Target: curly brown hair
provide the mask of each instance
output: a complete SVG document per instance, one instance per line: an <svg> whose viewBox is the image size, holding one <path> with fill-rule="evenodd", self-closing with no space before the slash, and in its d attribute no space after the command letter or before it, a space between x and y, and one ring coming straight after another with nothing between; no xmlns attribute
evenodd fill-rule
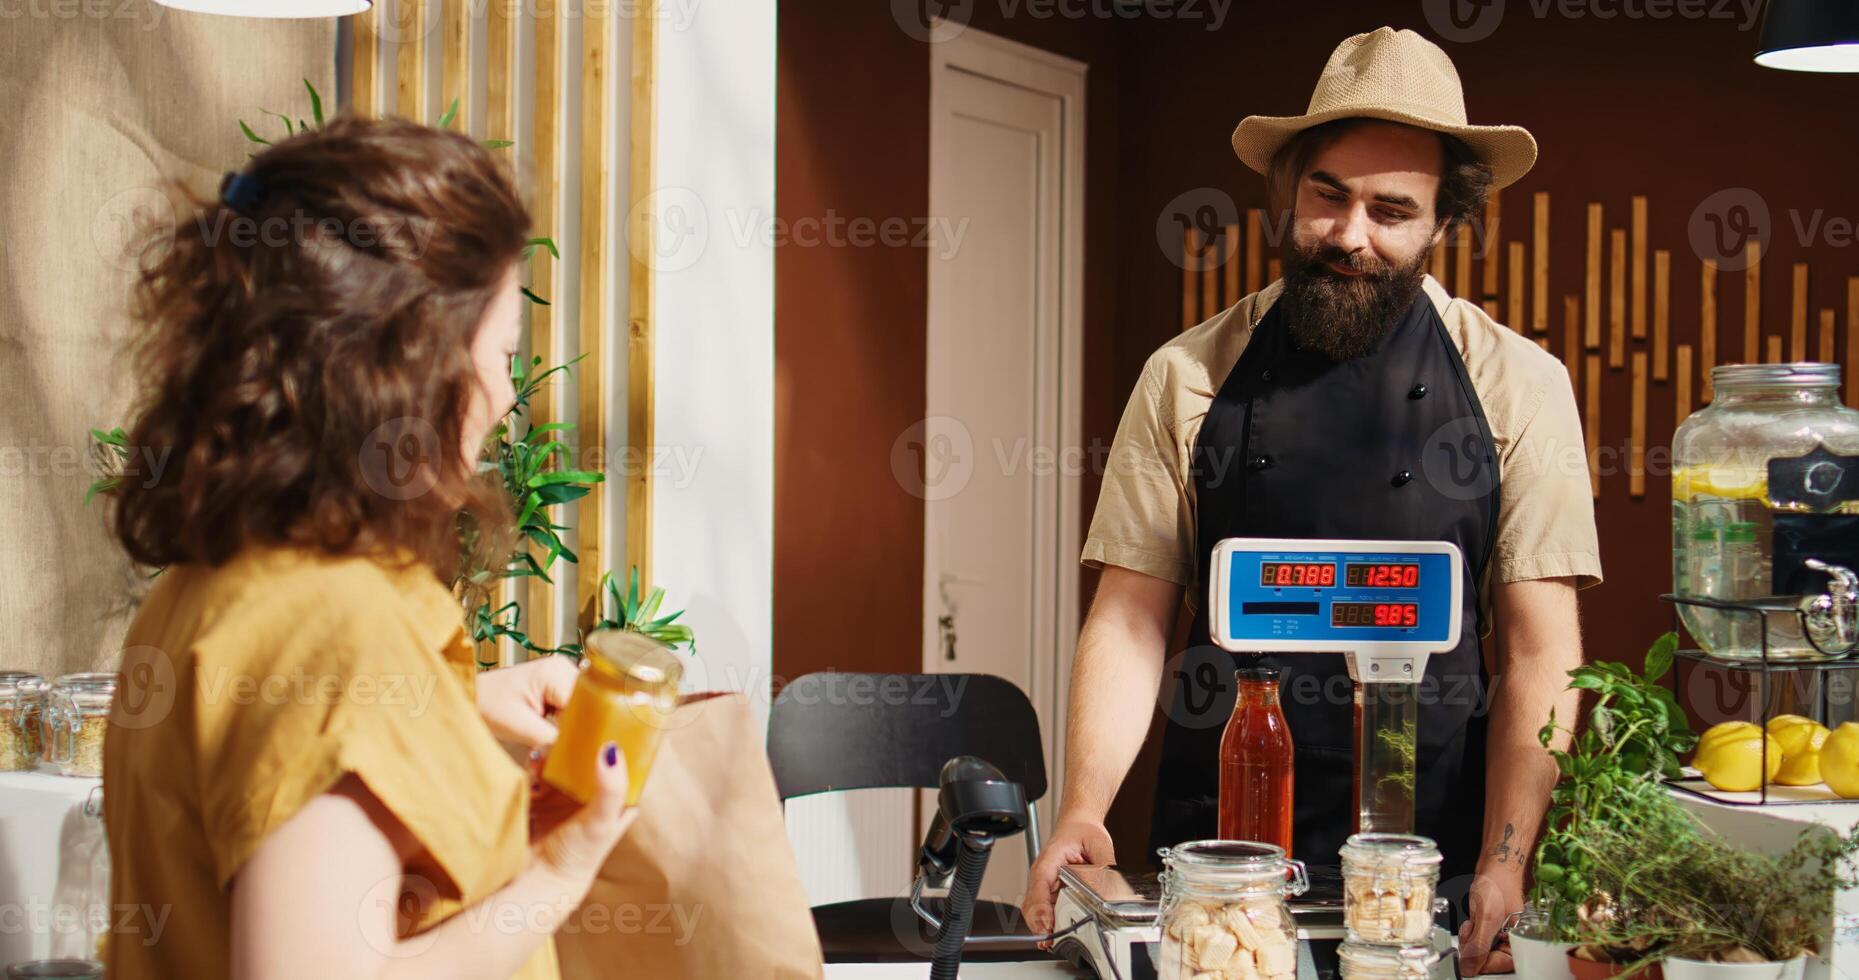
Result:
<svg viewBox="0 0 1859 980"><path fill-rule="evenodd" d="M463 135L401 121L344 116L258 152L218 199L207 201L180 187L189 214L149 233L133 294L132 315L144 332L135 343L134 374L141 387L128 445L170 452L171 464L149 481L125 479L115 493L112 528L131 558L143 564L222 563L250 544L299 546L329 553L397 554L422 560L447 582L505 545L496 533L468 533L476 553L462 554L461 529L505 529L510 509L498 483L463 452L465 420L478 384L470 348L485 312L527 246L529 219L511 176L489 151Z"/></svg>

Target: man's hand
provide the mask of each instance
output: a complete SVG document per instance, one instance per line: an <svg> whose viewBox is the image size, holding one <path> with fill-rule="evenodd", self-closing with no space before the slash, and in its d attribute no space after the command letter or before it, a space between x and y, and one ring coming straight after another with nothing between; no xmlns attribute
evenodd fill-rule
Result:
<svg viewBox="0 0 1859 980"><path fill-rule="evenodd" d="M1481 868L1474 879L1468 895L1469 914L1459 933L1459 967L1462 975L1469 976L1487 973L1510 973L1515 969L1507 945L1493 952L1492 947L1501 927L1511 913L1522 910L1525 904L1523 877L1519 869L1508 868L1494 872Z"/></svg>
<svg viewBox="0 0 1859 980"><path fill-rule="evenodd" d="M1062 820L1048 839L1031 869L1028 889L1022 904L1022 912L1029 927L1036 933L1049 933L1053 927L1053 901L1058 885L1057 875L1060 867L1067 865L1106 865L1115 863L1113 842L1101 822L1072 819Z"/></svg>

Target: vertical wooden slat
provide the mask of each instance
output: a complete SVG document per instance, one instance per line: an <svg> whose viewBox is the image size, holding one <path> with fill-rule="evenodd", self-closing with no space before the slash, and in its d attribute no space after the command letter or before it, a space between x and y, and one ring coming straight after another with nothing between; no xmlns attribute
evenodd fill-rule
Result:
<svg viewBox="0 0 1859 980"><path fill-rule="evenodd" d="M1537 333L1546 333L1549 328L1549 192L1536 192L1533 199L1533 240L1531 248L1532 274L1532 315L1531 330Z"/></svg>
<svg viewBox="0 0 1859 980"><path fill-rule="evenodd" d="M1272 281L1276 281L1282 277L1282 270L1281 261L1276 258L1268 260L1267 267L1267 276L1268 282Z"/></svg>
<svg viewBox="0 0 1859 980"><path fill-rule="evenodd" d="M1859 277L1850 277L1847 282L1847 321L1845 367L1848 405L1859 409Z"/></svg>
<svg viewBox="0 0 1859 980"><path fill-rule="evenodd" d="M1836 314L1832 308L1825 308L1820 311L1819 322L1818 350L1816 360L1822 363L1835 363L1835 336Z"/></svg>
<svg viewBox="0 0 1859 980"><path fill-rule="evenodd" d="M1525 320L1525 253L1525 245L1521 242L1515 241L1508 244L1508 289L1507 293L1508 309L1508 326L1521 333L1530 327Z"/></svg>
<svg viewBox="0 0 1859 980"><path fill-rule="evenodd" d="M1500 315L1501 311L1497 300L1485 300L1480 305L1484 313L1494 321L1503 324Z"/></svg>
<svg viewBox="0 0 1859 980"><path fill-rule="evenodd" d="M1610 234L1610 270L1608 367L1621 368L1625 365L1626 317L1626 285L1627 235L1625 229L1613 229Z"/></svg>
<svg viewBox="0 0 1859 980"><path fill-rule="evenodd" d="M1223 306L1230 306L1238 302L1243 296L1240 290L1241 280L1241 249L1240 228L1238 224L1225 225L1224 232L1227 252L1224 264L1224 289Z"/></svg>
<svg viewBox="0 0 1859 980"><path fill-rule="evenodd" d="M1796 263L1793 267L1793 293L1791 309L1789 358L1797 362L1807 360L1808 280L1808 266L1804 263Z"/></svg>
<svg viewBox="0 0 1859 980"><path fill-rule="evenodd" d="M349 77L350 109L357 115L373 117L379 113L379 30L382 2L377 0L364 11L351 16L352 52Z"/></svg>
<svg viewBox="0 0 1859 980"><path fill-rule="evenodd" d="M1500 260L1502 256L1502 241L1500 234L1501 193L1492 190L1487 197L1482 239L1483 245L1482 286L1483 300L1497 300L1500 284ZM1521 331L1524 326L1519 318L1511 323L1512 328Z"/></svg>
<svg viewBox="0 0 1859 980"><path fill-rule="evenodd" d="M1670 251L1656 249L1653 259L1652 335L1653 379L1662 382L1668 380L1670 352L1669 323Z"/></svg>
<svg viewBox="0 0 1859 980"><path fill-rule="evenodd" d="M1675 356L1675 405L1674 426L1681 424L1691 412L1693 386L1692 382L1693 356L1692 345L1681 344L1676 347Z"/></svg>
<svg viewBox="0 0 1859 980"><path fill-rule="evenodd" d="M1647 351L1637 349L1631 353L1631 379L1630 425L1628 457L1629 481L1629 495L1643 498L1645 491L1644 453L1645 449L1646 409L1648 362Z"/></svg>
<svg viewBox="0 0 1859 980"><path fill-rule="evenodd" d="M1717 308L1716 295L1718 276L1718 269L1714 260L1706 259L1701 262L1700 311L1700 334L1699 361L1701 402L1710 403L1714 397L1711 373L1717 362Z"/></svg>
<svg viewBox="0 0 1859 980"><path fill-rule="evenodd" d="M627 445L648 453L655 442L653 342L656 321L651 271L642 257L656 254L651 229L656 225L639 205L656 187L656 34L659 22L658 0L650 0L641 14L632 15L630 37L631 61L629 159L630 187L629 214L638 214L638 222L629 229L629 241L637 244L630 250L628 332L629 369ZM639 567L642 581L649 581L652 540L652 497L649 466L638 466L628 480L626 537L627 563Z"/></svg>
<svg viewBox="0 0 1859 980"><path fill-rule="evenodd" d="M1631 202L1631 321L1632 337L1638 341L1647 338L1647 198L1642 195L1635 195Z"/></svg>
<svg viewBox="0 0 1859 980"><path fill-rule="evenodd" d="M1198 245L1198 232L1191 226L1183 231L1181 315L1181 330L1186 331L1197 323L1198 304L1196 299L1197 279L1193 264Z"/></svg>
<svg viewBox="0 0 1859 980"><path fill-rule="evenodd" d="M396 113L402 117L419 122L431 122L424 117L426 79L424 18L429 15L425 7L433 0L396 0L397 28L401 34L396 46Z"/></svg>
<svg viewBox="0 0 1859 980"><path fill-rule="evenodd" d="M1777 335L1767 335L1766 340L1766 363L1781 363L1784 355L1783 337Z"/></svg>
<svg viewBox="0 0 1859 980"><path fill-rule="evenodd" d="M516 19L513 15L517 0L489 0L486 25L487 36L486 95L488 105L486 138L493 140L516 140L517 95L515 82L517 67Z"/></svg>
<svg viewBox="0 0 1859 980"><path fill-rule="evenodd" d="M560 233L560 136L561 6L539 7L533 17L534 50L533 81L534 94L533 127L528 143L535 175L534 235L553 239ZM526 579L527 631L538 646L553 647L561 644L557 624L557 586L537 578ZM553 306L529 305L529 345L532 355L543 359L543 369L556 364ZM534 251L530 265L531 289L553 302L562 295L561 266L545 248ZM568 419L561 384L548 384L531 403L531 423L538 426ZM588 565L589 573L598 579L598 572ZM540 561L545 553L531 550ZM502 6L502 0L493 0L493 6Z"/></svg>
<svg viewBox="0 0 1859 980"><path fill-rule="evenodd" d="M1471 300L1479 295L1472 280L1472 238L1470 225L1460 224L1454 232L1454 269L1455 295Z"/></svg>
<svg viewBox="0 0 1859 980"><path fill-rule="evenodd" d="M1744 355L1746 363L1759 363L1761 358L1760 319L1760 267L1761 247L1759 241L1753 239L1746 245L1745 292L1745 334Z"/></svg>
<svg viewBox="0 0 1859 980"><path fill-rule="evenodd" d="M1584 315L1585 319L1584 345L1587 350L1598 350L1601 342L1601 303L1603 244L1603 216L1602 205L1598 203L1589 203L1587 217L1587 244Z"/></svg>
<svg viewBox="0 0 1859 980"><path fill-rule="evenodd" d="M442 21L441 49L442 71L441 112L446 112L456 98L457 111L450 125L452 131L468 132L471 115L471 87L469 83L469 63L471 51L471 5L476 0L440 0Z"/></svg>
<svg viewBox="0 0 1859 980"><path fill-rule="evenodd" d="M580 258L579 353L585 358L579 363L577 432L585 453L606 463L607 350L604 327L608 319L610 296L606 288L610 233L606 220L608 188L612 177L612 162L607 144L608 83L612 70L611 47L607 34L610 12L605 4L585 3L580 7L582 36L580 147ZM582 567L604 569L610 558L603 544L609 493L596 491L579 501L576 529ZM577 575L576 604L584 627L594 620L599 597L597 574ZM628 449L643 448L629 443Z"/></svg>
<svg viewBox="0 0 1859 980"><path fill-rule="evenodd" d="M1262 224L1262 212L1258 209L1248 209L1247 218L1245 250L1246 288L1247 294L1256 293L1262 286L1261 278L1264 266Z"/></svg>
<svg viewBox="0 0 1859 980"><path fill-rule="evenodd" d="M1210 234L1205 241L1198 261L1201 267L1201 319L1211 319L1219 309L1218 279L1219 269L1219 239Z"/></svg>
<svg viewBox="0 0 1859 980"><path fill-rule="evenodd" d="M1598 469L1598 459L1600 431L1601 394L1600 390L1601 368L1600 354L1586 354L1584 358L1584 440L1587 447L1592 497L1600 497L1600 475Z"/></svg>
<svg viewBox="0 0 1859 980"><path fill-rule="evenodd" d="M1569 293L1565 296L1564 307L1565 321L1563 358L1569 377L1571 389L1577 391L1581 360L1581 344L1580 339L1581 309L1579 296Z"/></svg>
<svg viewBox="0 0 1859 980"><path fill-rule="evenodd" d="M1450 236L1440 238L1440 242L1435 246L1430 257L1428 274L1441 284L1450 294L1451 290L1448 273L1449 262L1447 253L1452 240Z"/></svg>
<svg viewBox="0 0 1859 980"><path fill-rule="evenodd" d="M1550 351L1551 346L1549 337L1545 336L1536 337L1536 344L1544 351Z"/></svg>

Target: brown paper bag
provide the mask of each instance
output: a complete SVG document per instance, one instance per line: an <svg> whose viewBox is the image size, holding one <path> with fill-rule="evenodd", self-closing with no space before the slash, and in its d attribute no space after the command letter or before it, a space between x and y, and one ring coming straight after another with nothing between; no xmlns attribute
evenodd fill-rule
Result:
<svg viewBox="0 0 1859 980"><path fill-rule="evenodd" d="M823 977L822 950L786 832L781 807L761 737L746 696L722 693L688 696L671 718L639 805L638 816L603 868L582 907L564 924L556 939L563 980L617 977L784 980Z"/></svg>

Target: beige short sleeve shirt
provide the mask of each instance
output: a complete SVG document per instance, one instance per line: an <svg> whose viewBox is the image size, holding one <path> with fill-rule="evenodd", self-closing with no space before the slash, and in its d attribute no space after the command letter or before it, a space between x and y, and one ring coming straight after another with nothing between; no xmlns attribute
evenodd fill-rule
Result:
<svg viewBox="0 0 1859 980"><path fill-rule="evenodd" d="M1602 581L1586 450L1572 390L1564 365L1533 342L1489 318L1478 306L1451 296L1429 275L1423 285L1459 350L1491 429L1500 468L1500 511L1488 580L1502 583L1570 576L1583 589ZM1282 291L1280 280L1166 343L1149 358L1124 409L1081 560L1089 566L1117 565L1185 586L1190 602L1198 607L1203 583L1196 582L1198 550L1192 457L1202 423L1215 396L1243 352L1257 323Z"/></svg>

